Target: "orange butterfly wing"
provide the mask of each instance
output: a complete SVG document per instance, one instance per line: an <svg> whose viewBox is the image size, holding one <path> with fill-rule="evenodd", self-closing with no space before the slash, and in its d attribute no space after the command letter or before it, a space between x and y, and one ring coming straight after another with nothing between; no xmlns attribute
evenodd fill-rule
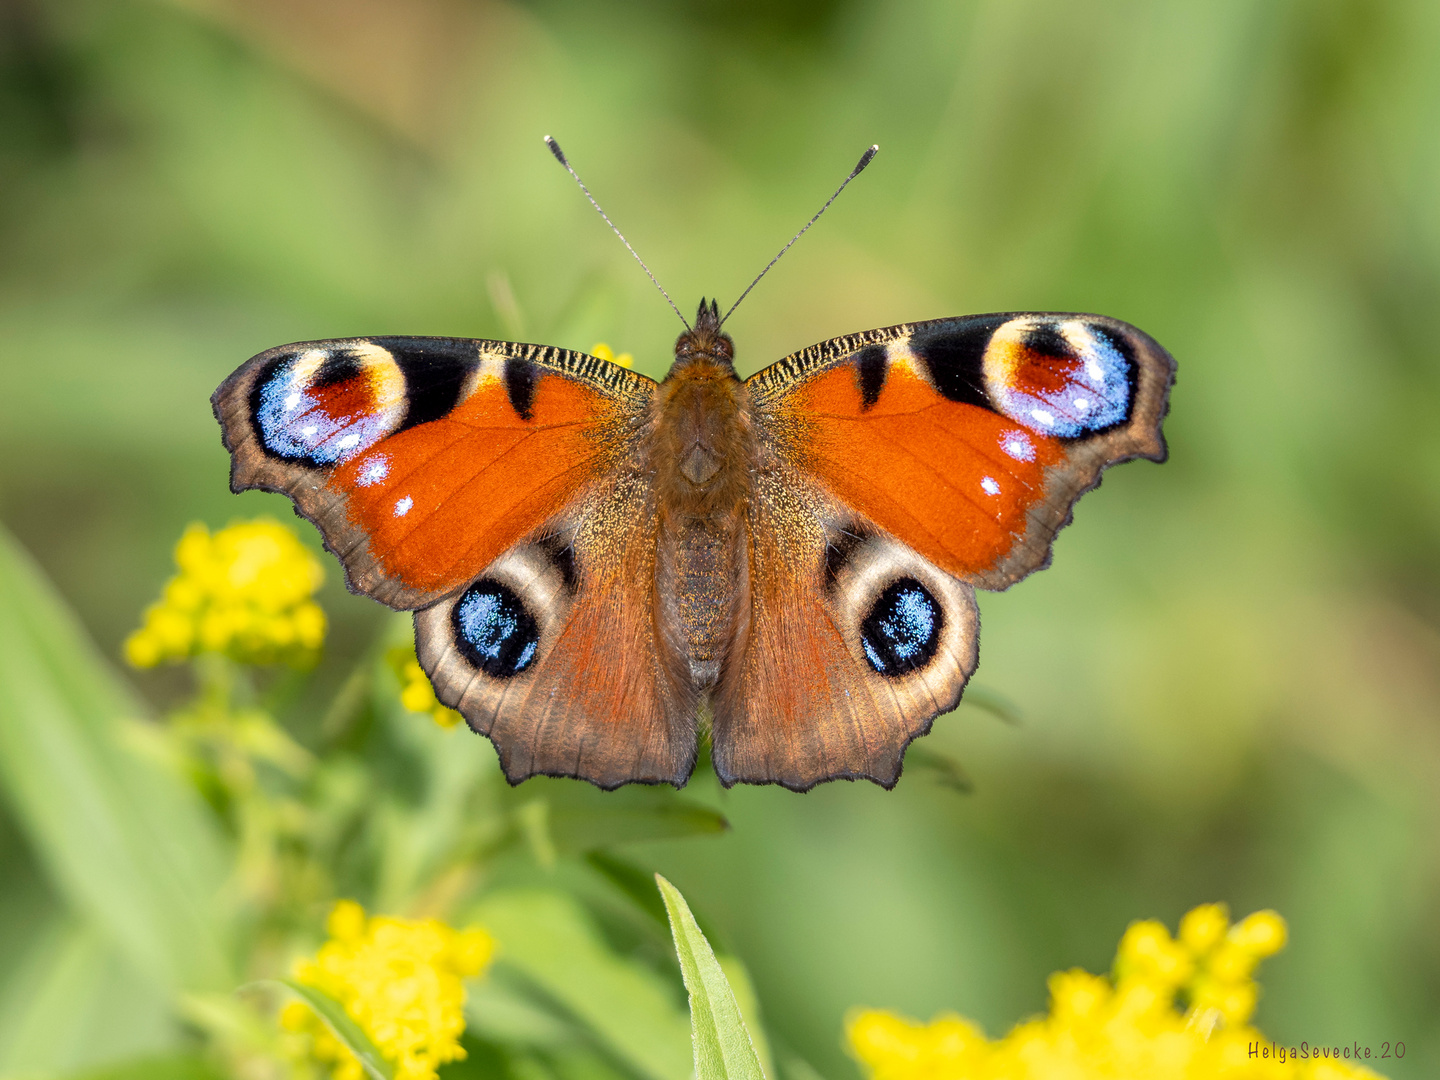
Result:
<svg viewBox="0 0 1440 1080"><path fill-rule="evenodd" d="M1175 362L1153 339L1125 323L1096 315L1026 314L976 316L899 326L822 343L766 369L750 380L756 405L778 445L836 496L952 574L982 588L1003 589L1048 562L1053 536L1069 521L1073 504L1109 466L1137 456L1163 462L1166 451L1161 429Z"/></svg>
<svg viewBox="0 0 1440 1080"><path fill-rule="evenodd" d="M349 587L399 609L416 609L417 653L443 701L460 709L474 729L491 737L512 783L536 773L582 776L608 787L634 779L684 781L696 754L693 703L682 703L657 668L652 595L655 516L633 457L655 382L599 358L543 346L438 338L370 338L303 343L270 350L248 361L218 389L212 401L232 458L232 490L259 488L288 494L344 565Z"/></svg>
<svg viewBox="0 0 1440 1080"><path fill-rule="evenodd" d="M905 746L957 703L976 662L977 618L970 586L1003 589L1048 561L1054 536L1069 520L1074 501L1112 464L1135 456L1164 460L1162 425L1175 363L1152 339L1127 324L1097 316L1006 314L904 325L827 341L781 361L747 380L758 431L773 460L771 485L758 484L752 519L751 600L747 638L716 694L714 758L725 782L778 782L801 789L834 777L868 777L889 787L897 780ZM803 662L805 676L788 677Z"/></svg>
<svg viewBox="0 0 1440 1080"><path fill-rule="evenodd" d="M458 589L520 538L536 528L625 453L633 418L643 412L654 381L593 357L543 346L437 338L374 338L303 343L270 350L248 361L217 390L213 403L232 461L231 490L257 488L285 493L321 531L328 548L342 560L350 588L402 610L420 607Z"/></svg>

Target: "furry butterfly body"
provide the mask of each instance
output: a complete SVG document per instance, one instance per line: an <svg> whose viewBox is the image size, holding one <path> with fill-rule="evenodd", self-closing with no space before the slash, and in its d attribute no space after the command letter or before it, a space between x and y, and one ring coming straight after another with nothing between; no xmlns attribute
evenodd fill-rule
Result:
<svg viewBox="0 0 1440 1080"><path fill-rule="evenodd" d="M896 783L906 745L957 703L979 657L974 587L1003 589L1048 561L1052 539L1105 467L1131 457L1165 458L1162 423L1175 363L1155 341L1129 325L1098 316L1002 314L908 324L825 341L740 381L715 306L702 304L694 329L681 336L671 372L659 383L598 358L544 346L453 339L375 338L292 344L253 357L217 390L212 403L233 457L231 486L285 492L343 563L350 588L415 614L417 652L441 699L493 741L512 783L537 774L581 777L607 789L631 782L684 784L694 766L701 714L710 717L714 768L724 784L776 782L800 791L835 777Z"/></svg>

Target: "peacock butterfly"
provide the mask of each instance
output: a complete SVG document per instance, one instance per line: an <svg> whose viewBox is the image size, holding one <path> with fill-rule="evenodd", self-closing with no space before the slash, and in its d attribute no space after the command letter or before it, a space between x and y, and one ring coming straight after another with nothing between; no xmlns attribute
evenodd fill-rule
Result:
<svg viewBox="0 0 1440 1080"><path fill-rule="evenodd" d="M1053 538L1106 467L1134 457L1164 461L1163 419L1175 367L1169 353L1134 326L1098 315L997 313L905 324L834 338L793 354L741 381L716 303L702 301L661 383L595 356L542 345L446 338L376 337L287 344L252 357L221 385L211 400L232 460L231 488L284 492L343 564L349 589L414 614L417 654L439 697L494 743L510 783L539 774L582 778L608 790L630 782L685 784L695 764L701 715L710 719L713 765L722 783L778 783L798 791L838 777L895 785L907 745L956 704L979 659L975 587L1002 590L1049 562Z"/></svg>

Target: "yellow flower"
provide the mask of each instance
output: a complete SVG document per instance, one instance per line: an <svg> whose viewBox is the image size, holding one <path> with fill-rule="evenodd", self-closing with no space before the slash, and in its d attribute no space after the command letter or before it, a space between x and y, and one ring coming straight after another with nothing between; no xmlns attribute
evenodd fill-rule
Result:
<svg viewBox="0 0 1440 1080"><path fill-rule="evenodd" d="M957 1074L956 1070L977 1064L988 1052L988 1045L982 1032L971 1023L953 1014L939 1014L928 1026L875 1009L853 1014L848 1025L848 1034L852 1050L859 1059L870 1066L875 1080L944 1080Z"/></svg>
<svg viewBox="0 0 1440 1080"><path fill-rule="evenodd" d="M463 719L458 712L440 703L436 697L431 683L419 663L412 649L401 646L389 650L385 658L401 684L400 700L403 706L410 712L430 715L437 724L444 728L453 727Z"/></svg>
<svg viewBox="0 0 1440 1080"><path fill-rule="evenodd" d="M295 1064L311 1061L330 1068L333 1080L367 1080L364 1068L359 1060L335 1036L327 1024L307 1004L293 999L282 1008L279 1020L283 1030L299 1037L293 1044L286 1046L285 1053L295 1059ZM298 1075L309 1075L309 1070L297 1070Z"/></svg>
<svg viewBox="0 0 1440 1080"><path fill-rule="evenodd" d="M212 535L203 523L189 525L175 548L175 561L180 572L166 584L160 599L146 610L142 625L127 638L124 648L127 661L134 667L152 667L164 661L175 662L203 652L225 653L240 662L257 664L284 661L298 666L313 661L324 639L327 619L313 597L323 581L323 566L290 530L270 518L232 524Z"/></svg>
<svg viewBox="0 0 1440 1080"><path fill-rule="evenodd" d="M435 919L409 920L384 916L366 917L360 905L350 900L336 903L327 923L330 939L313 959L301 959L293 969L296 980L337 1000L395 1069L396 1080L436 1080L438 1066L467 1056L458 1041L464 1029L464 979L481 974L494 954L494 940L480 928L458 931ZM311 1035L311 1058L332 1066L334 1080L363 1080L360 1063L333 1035L309 1007L296 1001L282 1012L281 1023L287 1030Z"/></svg>
<svg viewBox="0 0 1440 1080"><path fill-rule="evenodd" d="M598 343L591 348L591 354L603 360L615 363L627 368L633 367L633 355L626 353L616 355L608 344Z"/></svg>
<svg viewBox="0 0 1440 1080"><path fill-rule="evenodd" d="M1223 904L1195 908L1182 919L1176 939L1157 921L1136 922L1127 929L1117 951L1113 977L1096 976L1076 970L1050 976L1050 1014L1023 1022L1003 1038L990 1042L974 1024L953 1014L940 1014L927 1025L880 1010L856 1010L846 1019L849 1049L875 1080L1181 1080L1356 1080L1377 1075L1350 1060L1296 1055L1291 1047L1276 1047L1247 1023L1259 992L1252 973L1259 960L1278 951L1286 941L1285 921L1273 911L1257 912L1232 927Z"/></svg>

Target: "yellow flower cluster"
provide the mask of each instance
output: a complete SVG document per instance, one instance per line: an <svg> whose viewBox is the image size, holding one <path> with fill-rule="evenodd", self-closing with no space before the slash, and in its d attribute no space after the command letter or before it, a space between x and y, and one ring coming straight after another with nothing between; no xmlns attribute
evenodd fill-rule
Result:
<svg viewBox="0 0 1440 1080"><path fill-rule="evenodd" d="M313 958L298 962L294 978L338 1001L384 1057L394 1065L396 1080L436 1080L438 1066L467 1056L458 1041L464 1029L464 979L482 973L494 953L494 940L482 929L458 931L434 919L408 920L383 916L366 917L359 903L343 900L334 907L327 924L331 938ZM332 1066L333 1080L365 1080L360 1061L343 1046L309 1007L298 1001L288 1004L280 1019L286 1029L311 1034L311 1056Z"/></svg>
<svg viewBox="0 0 1440 1080"><path fill-rule="evenodd" d="M1112 978L1076 970L1055 973L1049 980L1050 1014L1021 1023L1002 1039L989 1041L975 1024L954 1014L940 1014L927 1025L880 1010L858 1010L847 1019L849 1049L875 1080L1146 1080L1352 1080L1377 1075L1352 1061L1277 1048L1246 1023L1254 1010L1257 989L1252 976L1257 962L1284 947L1286 923L1273 911L1258 912L1232 926L1223 904L1196 907L1182 919L1177 939L1155 920L1131 924L1121 941Z"/></svg>
<svg viewBox="0 0 1440 1080"><path fill-rule="evenodd" d="M618 364L624 367L629 368L633 366L633 355L626 353L616 355L608 344L598 342L591 350L591 354L601 359Z"/></svg>
<svg viewBox="0 0 1440 1080"><path fill-rule="evenodd" d="M212 534L202 523L190 524L174 549L179 573L166 584L160 600L146 610L142 625L127 638L124 648L128 663L146 669L165 661L175 662L203 652L223 653L240 662L258 664L284 661L300 666L314 658L327 631L324 612L312 598L324 579L323 567L291 531L273 519L264 518L233 524Z"/></svg>
<svg viewBox="0 0 1440 1080"><path fill-rule="evenodd" d="M439 725L444 728L453 727L463 719L458 712L440 703L435 695L432 684L420 665L412 649L402 646L388 650L387 660L401 685L400 701L409 712L429 715Z"/></svg>

